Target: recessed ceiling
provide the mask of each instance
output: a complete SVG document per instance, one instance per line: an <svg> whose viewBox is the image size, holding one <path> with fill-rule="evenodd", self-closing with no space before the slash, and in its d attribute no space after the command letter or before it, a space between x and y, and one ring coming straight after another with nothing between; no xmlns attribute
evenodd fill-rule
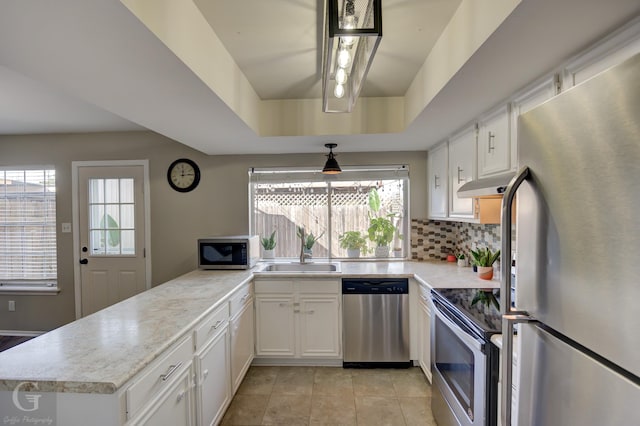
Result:
<svg viewBox="0 0 640 426"><path fill-rule="evenodd" d="M0 135L14 134L111 131L148 129L209 154L242 154L323 152L326 141L339 143L338 152L423 150L443 139L470 120L604 36L640 14L640 2L634 0L510 0L515 8L460 66L407 123L403 131L374 134L348 134L336 129L331 133L260 136L241 114L255 107L241 103L231 106L184 59L173 51L136 17L123 3L137 3L151 7L169 4L171 0L110 0L41 2L20 0L4 0L0 8ZM320 41L323 1L283 0L195 0L195 5L261 101L316 99L320 97ZM458 10L461 0L383 0L383 38L362 93L370 97L404 96L419 69L431 76L456 58L446 58L425 71L425 59L451 19ZM234 93L241 82L229 80L224 87ZM164 24L169 28L178 15L166 14ZM456 41L461 47L470 41L462 37ZM344 118L347 129L355 115ZM173 32L171 36L178 41L184 34ZM495 3L472 5L485 9Z"/></svg>
<svg viewBox="0 0 640 426"><path fill-rule="evenodd" d="M260 99L294 99L317 98L321 97L321 78L323 2L287 0L250 0L238 1L216 0L195 0L196 4L250 82ZM382 4L383 10L383 36L368 77L361 93L363 97L403 96L425 60L429 52L460 4L461 0L384 0Z"/></svg>

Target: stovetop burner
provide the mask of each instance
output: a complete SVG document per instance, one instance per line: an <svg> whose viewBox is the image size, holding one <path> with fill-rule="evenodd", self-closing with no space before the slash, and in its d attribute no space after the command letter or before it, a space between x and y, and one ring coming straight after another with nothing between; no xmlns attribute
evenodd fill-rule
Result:
<svg viewBox="0 0 640 426"><path fill-rule="evenodd" d="M487 338L491 335L501 333L501 315L498 308L491 303L489 293L479 296L488 302L479 301L472 305L473 300L478 297L479 292L488 292L495 297L499 304L499 289L491 290L474 288L472 289L432 289L432 297L436 298L447 305L473 324L480 329Z"/></svg>

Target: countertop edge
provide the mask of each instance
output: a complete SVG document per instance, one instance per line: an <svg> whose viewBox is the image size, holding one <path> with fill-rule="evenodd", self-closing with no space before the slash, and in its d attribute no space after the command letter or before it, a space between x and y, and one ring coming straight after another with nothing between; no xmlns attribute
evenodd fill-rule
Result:
<svg viewBox="0 0 640 426"><path fill-rule="evenodd" d="M400 270L378 271L368 271L364 270L360 272L344 271L317 273L293 272L262 272L257 266L253 271L249 270L249 275L240 280L228 291L213 303L161 344L154 347L150 354L131 367L123 380L102 381L52 380L44 380L12 377L0 378L0 391L13 391L19 384L28 383L38 387L36 388L43 392L55 392L113 394L127 387L128 383L163 354L169 348L181 339L203 319L231 297L239 288L257 278L333 278L337 279L359 277L384 278L392 276L414 279L420 284L432 288L439 288L417 272ZM177 282L196 271L192 271L153 288L160 287L173 282ZM430 268L423 262L417 262L405 261L400 264L418 264L422 263L421 268ZM449 268L442 264L433 262L434 268ZM473 288L473 281L469 275L469 287ZM352 266L348 269L359 268L361 266ZM495 282L489 285L496 286ZM361 268L366 269L366 264Z"/></svg>

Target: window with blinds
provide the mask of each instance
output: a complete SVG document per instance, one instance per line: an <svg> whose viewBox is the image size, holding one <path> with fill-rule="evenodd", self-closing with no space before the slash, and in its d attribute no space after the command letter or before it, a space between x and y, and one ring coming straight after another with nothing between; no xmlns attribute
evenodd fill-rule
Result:
<svg viewBox="0 0 640 426"><path fill-rule="evenodd" d="M56 287L57 275L56 228L56 196L55 171L52 167L43 169L0 169L0 289L10 289L18 287Z"/></svg>

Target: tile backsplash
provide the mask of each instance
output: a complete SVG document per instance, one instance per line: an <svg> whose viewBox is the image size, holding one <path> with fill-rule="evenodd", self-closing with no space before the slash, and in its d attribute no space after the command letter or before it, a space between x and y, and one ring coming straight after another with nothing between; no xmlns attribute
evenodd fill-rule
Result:
<svg viewBox="0 0 640 426"><path fill-rule="evenodd" d="M461 222L439 221L424 219L411 219L411 258L418 261L433 260L445 260L448 254L463 252L468 259L471 250L480 247L488 247L493 251L500 249L501 239L499 225L485 225Z"/></svg>

